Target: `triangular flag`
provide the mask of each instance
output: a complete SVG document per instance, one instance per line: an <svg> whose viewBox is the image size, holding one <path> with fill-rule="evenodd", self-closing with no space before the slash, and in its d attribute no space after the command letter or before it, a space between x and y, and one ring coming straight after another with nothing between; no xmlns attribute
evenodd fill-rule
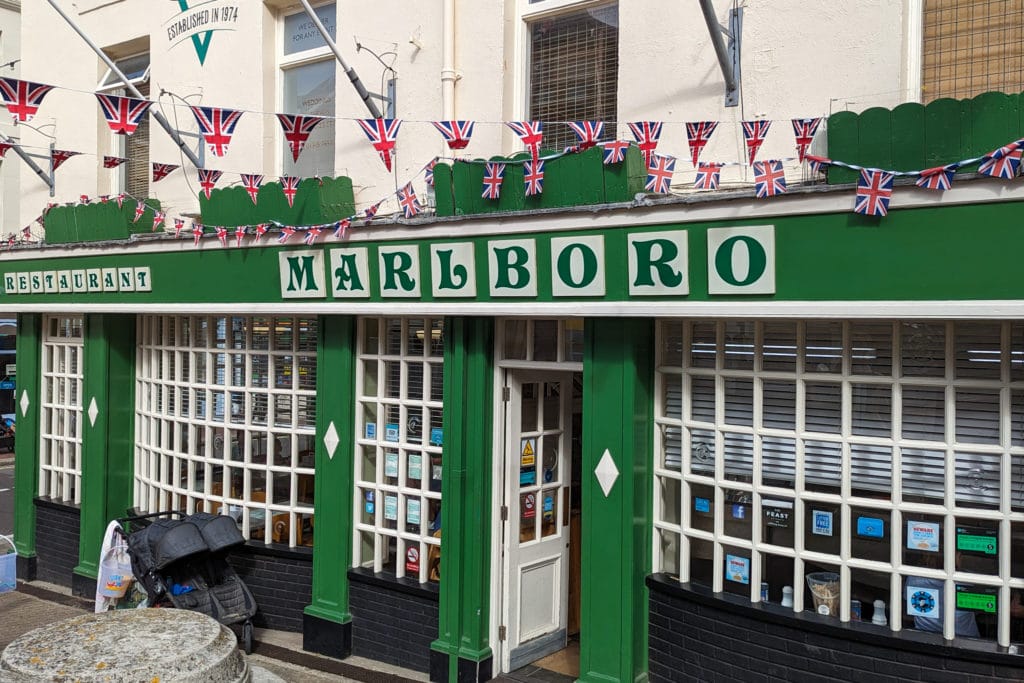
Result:
<svg viewBox="0 0 1024 683"><path fill-rule="evenodd" d="M307 229L304 239L304 243L308 245L314 244L316 240L322 232L322 228L318 227L312 227Z"/></svg>
<svg viewBox="0 0 1024 683"><path fill-rule="evenodd" d="M242 114L240 111L223 108L196 106L192 106L191 109L197 121L201 133L211 152L215 156L224 156L231 141L234 130Z"/></svg>
<svg viewBox="0 0 1024 683"><path fill-rule="evenodd" d="M241 179L244 187L254 205L257 204L257 199L259 190L265 176L258 174L241 174Z"/></svg>
<svg viewBox="0 0 1024 683"><path fill-rule="evenodd" d="M531 155L531 160L535 162L538 160L541 145L543 136L543 121L511 121L506 123L506 126L513 130L527 148Z"/></svg>
<svg viewBox="0 0 1024 683"><path fill-rule="evenodd" d="M822 120L819 116L818 118L812 118L792 119L792 123L794 131L798 156L798 160L802 163L805 159L806 153Z"/></svg>
<svg viewBox="0 0 1024 683"><path fill-rule="evenodd" d="M133 221L133 223L138 221L142 216L145 212L147 208L144 201L139 200L135 209L135 215Z"/></svg>
<svg viewBox="0 0 1024 683"><path fill-rule="evenodd" d="M268 225L265 223L260 223L255 226L255 235L254 242L259 242L261 238L265 235L268 229Z"/></svg>
<svg viewBox="0 0 1024 683"><path fill-rule="evenodd" d="M236 247L240 247L242 243L243 239L247 232L246 226L237 226L235 230L235 243Z"/></svg>
<svg viewBox="0 0 1024 683"><path fill-rule="evenodd" d="M718 121L699 121L697 122L690 122L686 124L688 143L692 159L692 163L695 167L698 166L700 155L718 125Z"/></svg>
<svg viewBox="0 0 1024 683"><path fill-rule="evenodd" d="M662 122L650 121L642 121L640 122L631 122L627 124L633 135L644 158L645 166L649 168L659 140L662 128Z"/></svg>
<svg viewBox="0 0 1024 683"><path fill-rule="evenodd" d="M179 167L179 165L153 162L152 165L152 182L158 182L164 178Z"/></svg>
<svg viewBox="0 0 1024 683"><path fill-rule="evenodd" d="M202 224L200 223L193 222L192 227L192 233L194 240L194 246L198 246L200 239L203 237L204 231Z"/></svg>
<svg viewBox="0 0 1024 683"><path fill-rule="evenodd" d="M748 164L753 164L757 153L763 143L771 124L771 120L756 120L754 121L743 121L742 124L744 138L748 153Z"/></svg>
<svg viewBox="0 0 1024 683"><path fill-rule="evenodd" d="M351 224L351 220L347 218L339 221L335 224L334 238L345 239L347 231Z"/></svg>
<svg viewBox="0 0 1024 683"><path fill-rule="evenodd" d="M960 165L955 163L923 170L922 170L919 177L915 182L916 185L925 189L937 190L942 191L950 189L953 177Z"/></svg>
<svg viewBox="0 0 1024 683"><path fill-rule="evenodd" d="M222 171L217 170L197 169L200 185L204 192L206 198L209 199L213 188L222 175Z"/></svg>
<svg viewBox="0 0 1024 683"><path fill-rule="evenodd" d="M360 120L356 121L368 138L374 148L378 153L389 173L392 169L392 154L396 143L398 132L402 122L400 119L389 119L380 118Z"/></svg>
<svg viewBox="0 0 1024 683"><path fill-rule="evenodd" d="M222 226L215 227L215 233L223 248L227 246L227 240L228 232L226 227Z"/></svg>
<svg viewBox="0 0 1024 683"><path fill-rule="evenodd" d="M285 138L288 143L293 155L293 161L297 162L300 154L314 129L325 118L317 116L284 114L276 114L283 128Z"/></svg>
<svg viewBox="0 0 1024 683"><path fill-rule="evenodd" d="M180 233L183 231L184 225L184 219L178 218L174 218L174 237L176 238L180 237Z"/></svg>
<svg viewBox="0 0 1024 683"><path fill-rule="evenodd" d="M291 176L281 176L280 180L283 192L287 200L289 207L293 207L298 185L301 179L299 177Z"/></svg>
<svg viewBox="0 0 1024 683"><path fill-rule="evenodd" d="M154 215L152 231L156 231L159 226L164 222L165 218L165 213L161 211L156 211Z"/></svg>
<svg viewBox="0 0 1024 683"><path fill-rule="evenodd" d="M81 152L65 150L56 150L56 149L51 152L52 169L55 170L71 157L79 155Z"/></svg>
<svg viewBox="0 0 1024 683"><path fill-rule="evenodd" d="M109 169L115 168L127 162L128 158L105 155L103 158L103 167Z"/></svg>

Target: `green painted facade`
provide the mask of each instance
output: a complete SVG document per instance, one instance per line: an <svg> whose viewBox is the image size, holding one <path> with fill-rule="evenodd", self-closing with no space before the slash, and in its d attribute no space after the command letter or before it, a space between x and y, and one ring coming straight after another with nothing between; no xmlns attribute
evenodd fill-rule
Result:
<svg viewBox="0 0 1024 683"><path fill-rule="evenodd" d="M33 501L38 492L40 427L39 420L41 401L40 387L42 368L42 316L38 314L22 314L18 316L17 341L18 387L16 395L17 444L16 448L14 537L18 555L23 558L35 558L36 513ZM29 396L28 410L23 410L20 399L24 395Z"/></svg>
<svg viewBox="0 0 1024 683"><path fill-rule="evenodd" d="M88 242L125 239L134 234L143 234L152 232L155 212L160 210L161 204L157 199L145 199L145 212L136 220L136 201L126 198L120 207L114 200L91 204L56 206L48 210L44 215L44 220L47 243L54 244Z"/></svg>
<svg viewBox="0 0 1024 683"><path fill-rule="evenodd" d="M293 203L289 205L280 182L267 182L260 187L256 204L251 199L242 185L213 189L208 200L204 194L199 195L201 221L209 233L209 226L253 226L259 223L275 221L284 225L304 226L325 224L352 216L355 210L352 182L348 177L326 178L307 178L300 181Z"/></svg>

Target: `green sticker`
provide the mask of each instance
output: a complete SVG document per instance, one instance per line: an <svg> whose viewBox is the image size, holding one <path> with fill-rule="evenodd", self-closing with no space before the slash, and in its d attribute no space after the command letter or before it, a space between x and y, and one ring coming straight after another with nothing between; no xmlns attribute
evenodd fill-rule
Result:
<svg viewBox="0 0 1024 683"><path fill-rule="evenodd" d="M963 592L957 590L956 597L956 608L980 611L995 614L997 611L997 596L983 593Z"/></svg>
<svg viewBox="0 0 1024 683"><path fill-rule="evenodd" d="M974 552L993 555L997 555L997 539L995 535L989 536L985 536L965 534L957 534L957 550Z"/></svg>

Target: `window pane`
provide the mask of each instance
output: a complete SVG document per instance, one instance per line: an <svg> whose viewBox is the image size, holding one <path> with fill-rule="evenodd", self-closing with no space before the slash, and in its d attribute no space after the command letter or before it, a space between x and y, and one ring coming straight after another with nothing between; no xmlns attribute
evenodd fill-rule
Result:
<svg viewBox="0 0 1024 683"><path fill-rule="evenodd" d="M297 162L287 140L282 140L283 170L286 175L305 177L334 175L335 123L333 117L335 113L335 60L330 59L285 69L282 73L282 108L286 113L326 117L311 131Z"/></svg>
<svg viewBox="0 0 1024 683"><path fill-rule="evenodd" d="M326 46L326 42L308 15L302 12L285 16L283 31L283 51L286 56L298 52ZM333 41L335 38L337 13L335 3L331 3L314 9L315 13Z"/></svg>

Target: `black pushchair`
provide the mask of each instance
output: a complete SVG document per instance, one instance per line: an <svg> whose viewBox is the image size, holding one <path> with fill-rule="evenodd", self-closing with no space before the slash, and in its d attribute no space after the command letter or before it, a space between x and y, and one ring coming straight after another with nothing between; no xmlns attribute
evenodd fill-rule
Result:
<svg viewBox="0 0 1024 683"><path fill-rule="evenodd" d="M134 575L145 590L151 607L166 606L201 612L232 628L247 655L252 652L253 630L252 618L258 609L253 595L225 558L229 550L245 542L233 518L228 516L199 513L187 516L179 512L163 512L125 518L119 521L127 537L128 550Z"/></svg>

